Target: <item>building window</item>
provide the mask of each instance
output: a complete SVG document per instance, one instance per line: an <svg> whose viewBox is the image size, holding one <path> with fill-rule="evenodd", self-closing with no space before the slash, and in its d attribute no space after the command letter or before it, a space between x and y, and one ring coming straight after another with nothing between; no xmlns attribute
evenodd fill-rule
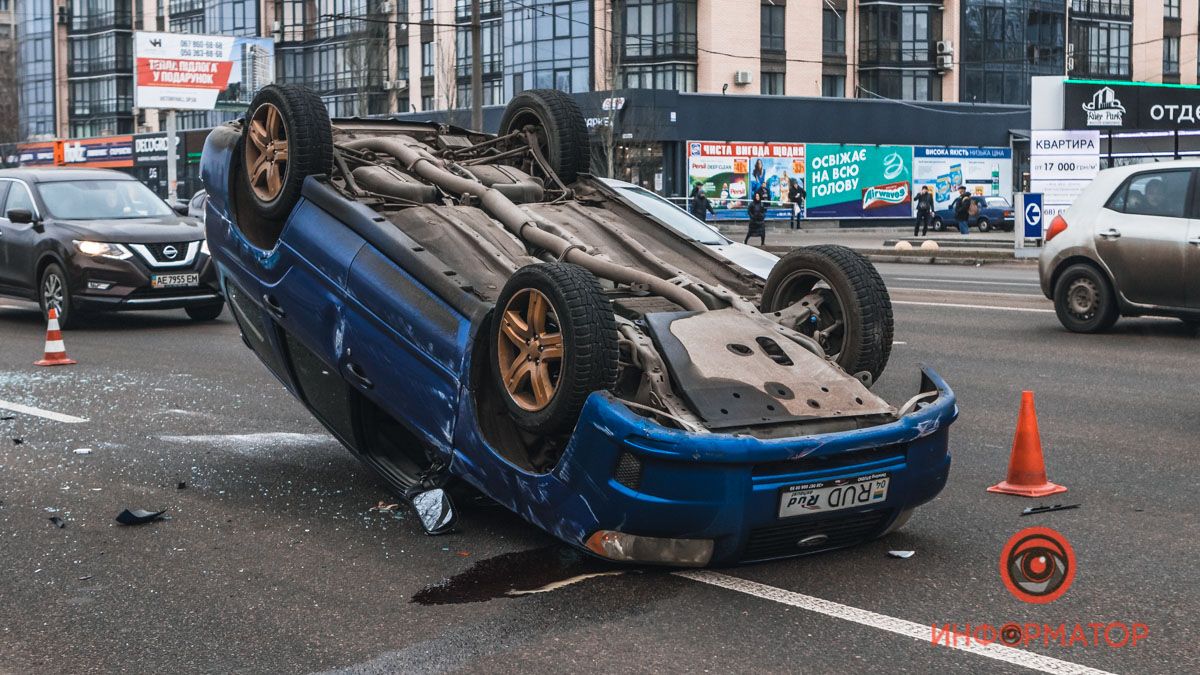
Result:
<svg viewBox="0 0 1200 675"><path fill-rule="evenodd" d="M846 79L845 75L831 75L827 74L822 76L822 97L845 97Z"/></svg>
<svg viewBox="0 0 1200 675"><path fill-rule="evenodd" d="M623 68L624 76L624 86L630 88L643 88L673 90L684 92L694 92L696 88L696 64L684 64L672 63L663 64L628 65Z"/></svg>
<svg viewBox="0 0 1200 675"><path fill-rule="evenodd" d="M1181 0L1164 0L1163 4L1164 14L1164 18L1180 18L1180 8Z"/></svg>
<svg viewBox="0 0 1200 675"><path fill-rule="evenodd" d="M434 0L421 0L421 21L432 21L434 14Z"/></svg>
<svg viewBox="0 0 1200 675"><path fill-rule="evenodd" d="M695 56L697 43L697 19L696 0L626 0L613 4L623 5L624 12L613 12L619 24L613 35L618 41L625 60L650 57Z"/></svg>
<svg viewBox="0 0 1200 675"><path fill-rule="evenodd" d="M409 47L407 43L398 44L397 53L397 77L400 79L410 79L409 70L410 66L409 57Z"/></svg>
<svg viewBox="0 0 1200 675"><path fill-rule="evenodd" d="M1179 58L1180 42L1180 37L1165 37L1163 43L1163 74L1179 75L1180 70Z"/></svg>
<svg viewBox="0 0 1200 675"><path fill-rule="evenodd" d="M785 95L785 73L781 72L767 72L765 71L761 73L761 93L764 95Z"/></svg>
<svg viewBox="0 0 1200 675"><path fill-rule="evenodd" d="M496 38L496 50L499 72L505 87L505 97L511 97L527 88L555 88L570 87L564 91L587 92L592 86L592 60L591 3L587 0L522 0L520 4L506 5L502 21L498 20L499 32ZM614 29L612 46L615 51L621 43ZM613 3L615 15L623 11L618 3ZM606 81L601 87L610 86Z"/></svg>
<svg viewBox="0 0 1200 675"><path fill-rule="evenodd" d="M935 42L941 35L941 7L928 4L860 4L859 84L863 95L916 100L941 100L941 77L935 69Z"/></svg>
<svg viewBox="0 0 1200 675"><path fill-rule="evenodd" d="M422 111L427 111L434 110L434 97L431 95L423 95L421 98L421 107Z"/></svg>
<svg viewBox="0 0 1200 675"><path fill-rule="evenodd" d="M421 42L422 55L421 72L422 77L433 77L435 64L434 49L434 42Z"/></svg>
<svg viewBox="0 0 1200 675"><path fill-rule="evenodd" d="M785 48L785 5L762 4L761 9L761 51L783 52Z"/></svg>
<svg viewBox="0 0 1200 675"><path fill-rule="evenodd" d="M1131 72L1131 23L1122 21L1078 20L1073 16L1071 23L1071 44L1073 48L1074 65L1070 75L1102 78L1106 77L1128 79Z"/></svg>
<svg viewBox="0 0 1200 675"><path fill-rule="evenodd" d="M839 11L826 8L823 12L823 53L827 55L844 55L846 50L845 39L845 22L844 17Z"/></svg>

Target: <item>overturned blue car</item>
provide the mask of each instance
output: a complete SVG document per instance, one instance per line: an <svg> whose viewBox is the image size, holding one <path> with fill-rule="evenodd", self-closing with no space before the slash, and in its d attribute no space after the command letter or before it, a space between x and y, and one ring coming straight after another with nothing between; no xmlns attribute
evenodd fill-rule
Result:
<svg viewBox="0 0 1200 675"><path fill-rule="evenodd" d="M892 341L892 311L887 289L871 263L849 249L833 246L801 247L774 262L765 280L666 220L677 218L588 173L592 154L582 116L570 97L553 90L524 91L510 102L495 136L437 123L328 118L320 98L302 87L271 85L258 93L245 118L212 131L202 158L208 243L245 344L298 400L397 494L408 497L430 534L453 527L455 486L472 487L569 544L613 561L684 566L724 565L821 552L873 539L901 527L916 507L938 495L949 475L948 431L958 412L951 389L930 369L910 399L893 406L869 391L886 367Z"/></svg>

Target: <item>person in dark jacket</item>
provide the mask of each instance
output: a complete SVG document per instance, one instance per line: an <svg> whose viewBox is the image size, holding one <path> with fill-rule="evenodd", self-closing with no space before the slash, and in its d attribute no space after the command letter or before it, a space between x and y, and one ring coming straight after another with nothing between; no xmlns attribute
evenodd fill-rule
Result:
<svg viewBox="0 0 1200 675"><path fill-rule="evenodd" d="M710 213L715 215L715 211L712 206L710 201L701 189L701 184L697 183L694 188L690 196L689 207L689 211L693 216L702 221L706 221L706 214Z"/></svg>
<svg viewBox="0 0 1200 675"><path fill-rule="evenodd" d="M969 222L972 199L965 186L959 186L959 196L952 205L960 234L965 235L969 235Z"/></svg>
<svg viewBox="0 0 1200 675"><path fill-rule="evenodd" d="M803 207L806 196L806 191L793 176L789 182L788 198L791 204L792 212L791 225L791 229L800 229L800 220Z"/></svg>
<svg viewBox="0 0 1200 675"><path fill-rule="evenodd" d="M765 233L766 199L765 189L754 192L753 201L748 205L749 225L746 236L744 240L744 244L748 244L751 237L758 237L760 240L760 246L765 246Z"/></svg>
<svg viewBox="0 0 1200 675"><path fill-rule="evenodd" d="M915 200L917 220L914 229L914 237L919 236L926 236L934 208L934 203L933 196L927 185L922 187Z"/></svg>

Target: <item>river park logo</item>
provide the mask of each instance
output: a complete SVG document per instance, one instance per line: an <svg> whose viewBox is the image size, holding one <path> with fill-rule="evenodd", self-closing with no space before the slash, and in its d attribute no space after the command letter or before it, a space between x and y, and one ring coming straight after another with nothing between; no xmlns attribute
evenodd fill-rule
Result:
<svg viewBox="0 0 1200 675"><path fill-rule="evenodd" d="M1121 101L1117 98L1114 90L1107 86L1096 91L1092 98L1092 101L1081 104L1086 116L1086 126L1123 126L1123 116L1126 111Z"/></svg>

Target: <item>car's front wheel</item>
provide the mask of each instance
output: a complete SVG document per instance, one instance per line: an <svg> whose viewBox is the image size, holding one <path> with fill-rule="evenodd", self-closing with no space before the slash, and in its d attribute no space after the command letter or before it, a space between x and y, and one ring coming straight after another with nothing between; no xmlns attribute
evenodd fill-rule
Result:
<svg viewBox="0 0 1200 675"><path fill-rule="evenodd" d="M1055 286L1054 299L1056 313L1062 325L1072 332L1093 333L1106 331L1118 320L1119 314L1113 289L1103 274L1092 265L1081 263L1070 267L1061 274Z"/></svg>
<svg viewBox="0 0 1200 675"><path fill-rule="evenodd" d="M202 322L215 320L223 312L224 304L216 304L214 305L190 306L185 308L188 317L195 321Z"/></svg>
<svg viewBox="0 0 1200 675"><path fill-rule="evenodd" d="M49 309L54 308L57 314L60 329L66 329L74 326L76 321L72 298L66 274L57 263L52 263L43 270L39 283L39 302L44 316L48 317Z"/></svg>
<svg viewBox="0 0 1200 675"><path fill-rule="evenodd" d="M981 218L977 220L977 225L980 232L985 233L991 232L993 228L989 221L985 218Z"/></svg>

